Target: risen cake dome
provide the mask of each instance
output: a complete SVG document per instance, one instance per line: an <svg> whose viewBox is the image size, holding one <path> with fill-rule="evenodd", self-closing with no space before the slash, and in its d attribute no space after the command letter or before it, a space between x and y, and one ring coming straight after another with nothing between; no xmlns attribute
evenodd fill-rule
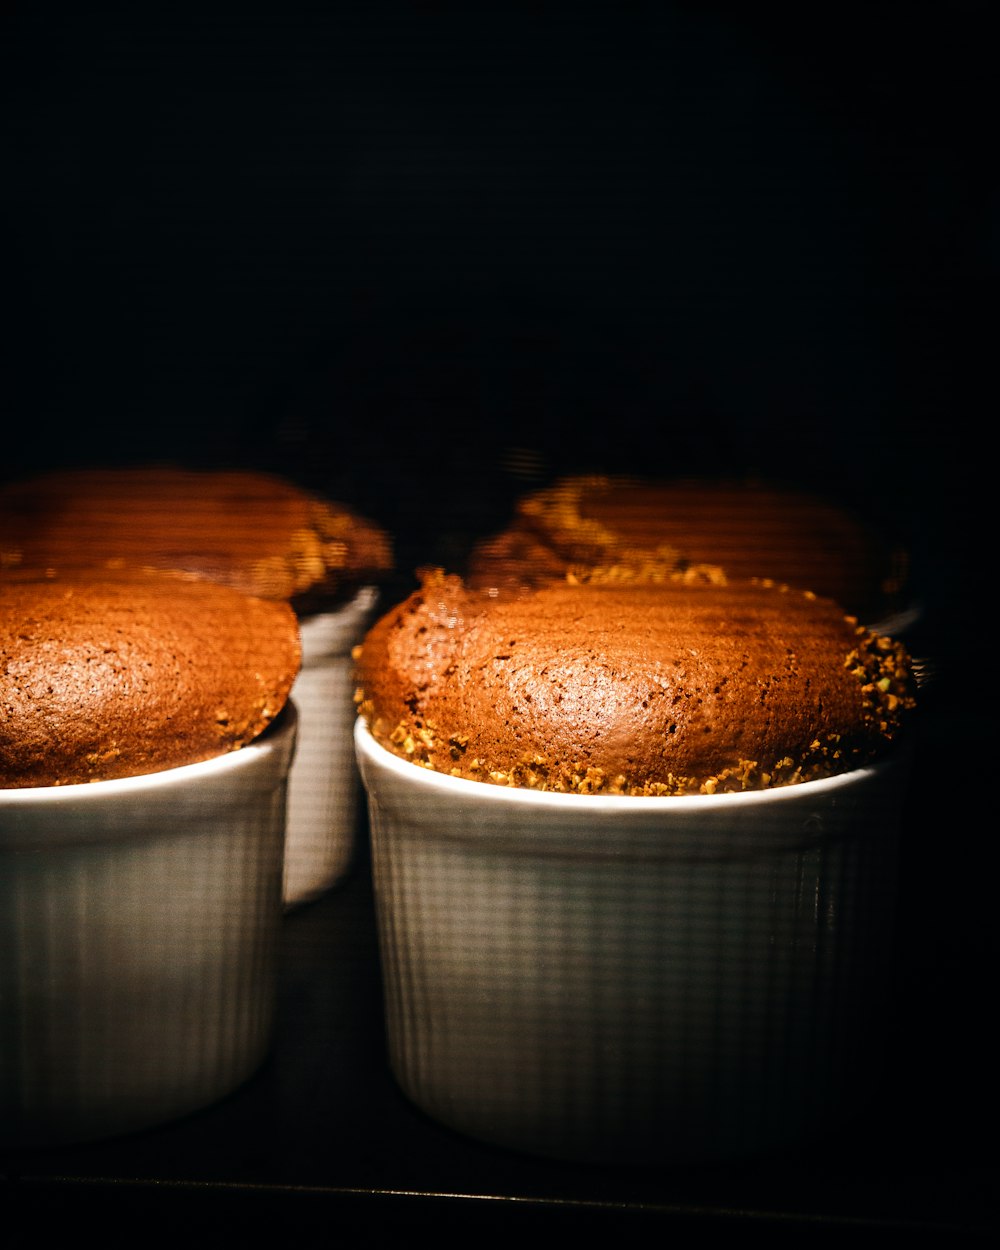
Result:
<svg viewBox="0 0 1000 1250"><path fill-rule="evenodd" d="M35 476L0 487L0 566L66 569L81 566L150 566L196 573L260 597L289 600L303 610L350 596L363 582L376 579L392 567L391 543L385 531L350 508L314 494L278 476L252 471L198 471L169 466L127 466L60 470Z"/></svg>
<svg viewBox="0 0 1000 1250"><path fill-rule="evenodd" d="M420 589L377 621L357 653L358 706L376 740L398 755L440 772L497 784L586 793L673 795L760 789L832 775L867 764L892 747L915 703L908 659L902 644L863 629L831 600L753 580L729 581L693 571L648 579L561 581L508 593L468 588L460 578L431 572Z"/></svg>
<svg viewBox="0 0 1000 1250"><path fill-rule="evenodd" d="M483 586L537 582L550 577L561 578L574 567L599 568L625 560L633 563L650 561L682 570L698 563L719 566L729 578L769 578L834 599L869 624L882 621L910 605L910 559L905 544L847 506L812 492L780 484L728 479L577 476L564 478L517 500L510 524L502 532L480 541L471 553L467 573L470 584Z"/></svg>
<svg viewBox="0 0 1000 1250"><path fill-rule="evenodd" d="M300 664L299 626L289 604L255 598L213 582L170 574L110 574L103 577L38 581L5 576L0 587L0 787L13 788L72 784L138 775L198 762L242 747L259 736L284 708Z"/></svg>

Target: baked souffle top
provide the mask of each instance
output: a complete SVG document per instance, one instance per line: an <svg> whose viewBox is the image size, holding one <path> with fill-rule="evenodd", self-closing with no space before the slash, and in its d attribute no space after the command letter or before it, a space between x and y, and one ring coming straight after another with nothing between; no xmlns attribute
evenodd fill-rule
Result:
<svg viewBox="0 0 1000 1250"><path fill-rule="evenodd" d="M281 477L254 471L204 471L154 465L57 470L0 487L0 567L65 569L83 564L110 567L126 565L175 569L215 580L261 598L290 601L300 612L313 611L348 598L362 583L377 581L393 567L391 539L381 527L342 504L318 496Z"/></svg>
<svg viewBox="0 0 1000 1250"><path fill-rule="evenodd" d="M572 476L517 499L509 526L475 545L466 570L469 584L484 586L541 581L580 566L601 568L613 563L651 561L681 570L698 563L718 565L730 578L764 577L833 598L869 624L885 619L910 604L910 558L905 545L847 507L819 495L782 484L732 479Z"/></svg>
<svg viewBox="0 0 1000 1250"><path fill-rule="evenodd" d="M210 581L165 573L38 580L7 575L0 577L0 788L58 786L134 776L199 762L240 748L255 740L284 708L301 661L298 619L288 603L259 599Z"/></svg>
<svg viewBox="0 0 1000 1250"><path fill-rule="evenodd" d="M660 572L621 570L509 592L471 588L458 576L427 570L420 588L377 620L356 652L358 709L378 743L399 756L440 773L501 785L586 794L665 796L756 790L830 776L868 764L894 747L916 705L909 659L902 644L862 628L833 601L770 582L724 579L714 569Z"/></svg>

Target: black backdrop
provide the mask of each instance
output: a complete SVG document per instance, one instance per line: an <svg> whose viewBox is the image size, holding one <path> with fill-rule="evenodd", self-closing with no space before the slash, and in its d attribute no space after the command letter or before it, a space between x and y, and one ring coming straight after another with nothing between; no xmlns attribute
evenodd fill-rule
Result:
<svg viewBox="0 0 1000 1250"><path fill-rule="evenodd" d="M523 484L563 469L737 470L808 477L924 524L969 503L963 480L980 474L978 368L987 333L980 306L996 274L996 232L991 220L986 5L962 3L938 10L862 5L793 15L770 4L481 5L401 3L249 5L224 17L209 6L184 18L171 6L5 5L2 30L4 477L46 463L145 458L269 465L379 514L402 535L402 556L447 558L470 528L484 528Z"/></svg>

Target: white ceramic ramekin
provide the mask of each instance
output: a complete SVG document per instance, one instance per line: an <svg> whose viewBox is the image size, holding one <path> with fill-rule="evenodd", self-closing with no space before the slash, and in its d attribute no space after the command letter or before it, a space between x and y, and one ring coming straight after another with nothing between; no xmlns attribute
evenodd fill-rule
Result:
<svg viewBox="0 0 1000 1250"><path fill-rule="evenodd" d="M209 761L139 777L62 787L0 790L0 1146L29 1147L92 1140L146 1128L203 1108L237 1088L260 1066L271 1044L275 1012L277 947L283 913L281 890L287 779L297 728L296 708L290 703L276 722L250 746Z"/></svg>
<svg viewBox="0 0 1000 1250"><path fill-rule="evenodd" d="M290 777L286 839L284 899L287 908L315 899L341 880L353 863L360 792L353 746L353 723L355 715L352 647L361 640L377 604L378 590L365 586L341 609L301 618L302 666L292 690L300 721L298 746Z"/></svg>
<svg viewBox="0 0 1000 1250"><path fill-rule="evenodd" d="M518 790L443 776L398 758L377 745L360 719L354 729L358 759L368 801L390 1067L405 1094L428 1115L462 1133L507 1148L577 1161L639 1164L720 1159L788 1146L824 1133L863 1105L879 1075L892 940L897 838L907 770L906 756L839 777L758 793L677 798L596 797Z"/></svg>

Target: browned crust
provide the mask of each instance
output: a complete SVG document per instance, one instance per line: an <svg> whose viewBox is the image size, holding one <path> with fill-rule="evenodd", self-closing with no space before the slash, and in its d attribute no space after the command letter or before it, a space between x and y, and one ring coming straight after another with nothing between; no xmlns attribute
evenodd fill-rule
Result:
<svg viewBox="0 0 1000 1250"><path fill-rule="evenodd" d="M904 731L916 702L909 658L901 643L862 628L830 601L768 582L728 584L710 571L642 574L618 565L602 576L590 571L586 582L566 582L509 595L471 590L458 578L429 572L421 589L378 621L358 650L358 710L381 745L413 763L454 776L502 785L571 793L658 796L757 790L829 776L867 764L890 750Z"/></svg>
<svg viewBox="0 0 1000 1250"><path fill-rule="evenodd" d="M565 477L518 500L507 528L479 541L470 553L466 572L471 586L536 585L586 565L653 564L680 571L692 564L711 564L738 578L769 577L832 598L867 622L884 619L908 605L910 557L903 543L836 501L782 484L743 480L584 475Z"/></svg>
<svg viewBox="0 0 1000 1250"><path fill-rule="evenodd" d="M304 611L346 598L365 582L377 581L393 567L392 543L383 528L344 505L321 497L279 477L251 471L209 472L133 465L121 468L64 470L36 476L0 489L0 567L65 569L83 565L103 567L152 566L197 574L262 598L291 601Z"/></svg>
<svg viewBox="0 0 1000 1250"><path fill-rule="evenodd" d="M241 748L258 737L284 708L301 660L298 622L289 604L259 599L208 581L171 574L121 575L104 580L76 579L37 582L7 578L0 580L0 783L5 788L56 786L139 775L198 762Z"/></svg>

